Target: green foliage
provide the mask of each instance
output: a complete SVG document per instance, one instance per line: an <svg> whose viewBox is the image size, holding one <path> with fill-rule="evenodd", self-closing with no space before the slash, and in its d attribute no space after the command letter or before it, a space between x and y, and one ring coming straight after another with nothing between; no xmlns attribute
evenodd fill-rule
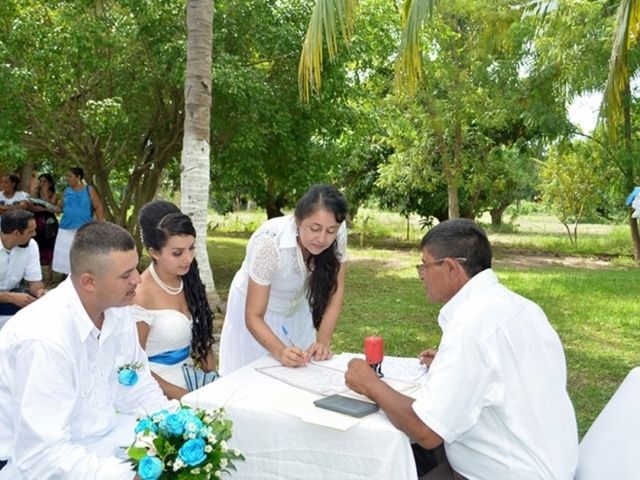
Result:
<svg viewBox="0 0 640 480"><path fill-rule="evenodd" d="M184 2L175 0L155 4L128 0L108 0L104 2L42 2L28 0L11 4L3 19L5 28L0 30L0 83L10 85L0 120L0 132L11 132L10 145L18 146L27 154L16 158L33 160L36 167L46 168L55 163L54 174L61 176L68 167L78 165L84 168L89 181L95 185L105 204L108 217L122 224L131 223L131 204L139 205L153 196L165 166L175 158L180 149L182 86L184 71Z"/></svg>
<svg viewBox="0 0 640 480"><path fill-rule="evenodd" d="M576 142L572 144L562 144L552 147L549 151L541 171L541 181L540 188L546 202L552 206L558 217L566 228L572 243L576 243L578 225L583 218L595 210L600 199L600 191L602 178L607 178L607 169L598 156L593 155L589 145L583 142ZM569 224L574 224L572 229Z"/></svg>
<svg viewBox="0 0 640 480"><path fill-rule="evenodd" d="M282 208L293 205L310 184L330 180L329 173L338 162L333 143L348 111L348 106L340 101L345 87L343 82L332 82L333 74L345 79L339 70L328 72L323 97L316 99L312 105L300 105L296 91L296 59L305 18L310 14L306 2L271 2L227 0L216 2L216 19L214 31L214 95L212 145L213 156L212 179L217 205L229 208L235 199L250 197L272 215L277 214Z"/></svg>

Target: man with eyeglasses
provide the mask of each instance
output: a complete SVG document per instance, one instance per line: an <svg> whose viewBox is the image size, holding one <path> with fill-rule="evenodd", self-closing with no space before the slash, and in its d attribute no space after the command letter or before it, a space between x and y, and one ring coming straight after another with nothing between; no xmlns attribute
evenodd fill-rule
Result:
<svg viewBox="0 0 640 480"><path fill-rule="evenodd" d="M420 397L416 400L394 390L378 378L366 362L356 359L351 361L345 379L349 387L375 401L385 412L394 425L413 439L418 473L425 480L456 479L572 479L577 463L578 442L575 414L566 389L566 369L564 352L559 338L542 311L536 304L501 285L491 266L492 250L485 232L471 220L453 219L441 223L429 231L421 242L422 262L417 268L430 303L443 303L438 319L443 334L438 350L425 350L418 356L429 369Z"/></svg>

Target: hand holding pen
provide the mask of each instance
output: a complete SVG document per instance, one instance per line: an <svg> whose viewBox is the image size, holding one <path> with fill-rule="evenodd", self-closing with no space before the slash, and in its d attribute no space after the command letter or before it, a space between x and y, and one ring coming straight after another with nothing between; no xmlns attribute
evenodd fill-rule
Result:
<svg viewBox="0 0 640 480"><path fill-rule="evenodd" d="M294 344L289 335L287 328L282 324L281 329L286 341L285 349L282 351L280 360L283 365L290 367L295 367L306 366L309 360L305 352Z"/></svg>

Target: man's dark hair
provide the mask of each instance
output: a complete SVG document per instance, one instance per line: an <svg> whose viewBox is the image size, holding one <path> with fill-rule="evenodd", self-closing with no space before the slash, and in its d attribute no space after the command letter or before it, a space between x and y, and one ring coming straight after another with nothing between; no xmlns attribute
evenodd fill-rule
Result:
<svg viewBox="0 0 640 480"><path fill-rule="evenodd" d="M28 211L15 209L17 210L9 210L0 217L0 228L3 234L10 234L17 230L21 233L27 229L29 221L34 218L33 213Z"/></svg>
<svg viewBox="0 0 640 480"><path fill-rule="evenodd" d="M135 249L134 238L123 228L110 222L90 222L79 229L75 235L70 250L70 257L71 275L73 276L88 272L100 277L109 269L109 255L113 252L127 252Z"/></svg>
<svg viewBox="0 0 640 480"><path fill-rule="evenodd" d="M435 259L450 258L465 258L461 265L470 278L484 270L491 268L492 255L490 243L484 230L471 220L463 218L457 218L442 222L431 229L423 238L420 245L421 250L426 249Z"/></svg>

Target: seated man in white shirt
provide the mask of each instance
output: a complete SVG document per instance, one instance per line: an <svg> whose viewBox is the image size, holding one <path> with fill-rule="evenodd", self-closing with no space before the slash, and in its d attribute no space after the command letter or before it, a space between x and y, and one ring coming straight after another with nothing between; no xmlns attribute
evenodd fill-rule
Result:
<svg viewBox="0 0 640 480"><path fill-rule="evenodd" d="M131 479L135 476L129 464L116 457L117 447L125 445L134 439L133 427L127 437L110 438L124 414L148 414L172 406L150 374L145 354L139 344L135 322L128 311L141 277L137 271L138 257L132 236L118 225L100 222L87 224L77 231L70 250L71 273L67 279L41 299L18 312L0 332L0 459L8 459L8 463L0 472L0 479ZM118 370L128 364L137 364L138 381L128 387L119 383ZM94 448L99 440L101 448Z"/></svg>
<svg viewBox="0 0 640 480"><path fill-rule="evenodd" d="M444 303L438 319L443 334L438 350L425 350L420 354L421 362L430 367L419 400L400 394L382 382L364 360L351 360L346 377L347 386L377 402L394 424L419 444L415 449L419 475L424 479L476 479L491 480L514 479L572 480L577 463L577 430L574 410L566 389L566 369L564 352L559 338L539 306L501 286L491 267L491 248L485 232L471 220L455 219L440 223L426 234L421 243L422 263L417 268L430 303Z"/></svg>
<svg viewBox="0 0 640 480"><path fill-rule="evenodd" d="M36 229L36 223L32 213L24 210L12 210L7 212L0 217L0 329L7 320L21 308L29 304L43 295L45 291L42 279L38 246L34 239ZM22 280L28 281L28 290L19 288Z"/></svg>

